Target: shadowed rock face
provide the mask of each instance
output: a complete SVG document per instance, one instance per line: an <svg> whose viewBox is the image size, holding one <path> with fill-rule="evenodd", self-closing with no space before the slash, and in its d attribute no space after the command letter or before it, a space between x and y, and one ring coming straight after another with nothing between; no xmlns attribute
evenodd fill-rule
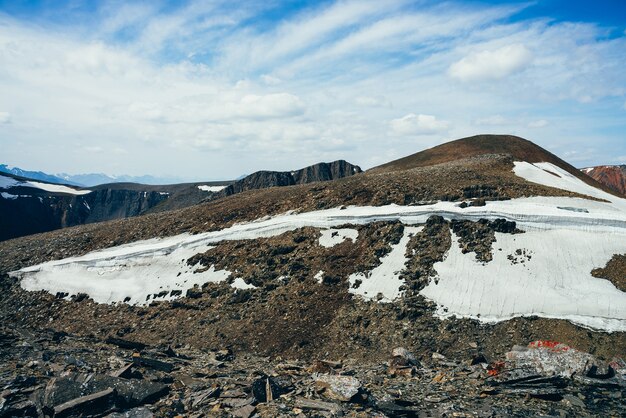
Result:
<svg viewBox="0 0 626 418"><path fill-rule="evenodd" d="M601 166L586 168L582 170L585 173L597 181L613 191L622 195L626 195L626 165L621 165L617 166Z"/></svg>
<svg viewBox="0 0 626 418"><path fill-rule="evenodd" d="M264 171L256 172L238 181L219 192L214 194L213 199L239 193L247 190L251 190L282 186L286 186L316 182L334 180L354 175L362 172L360 167L351 164L343 160L340 160L329 163L320 163L298 170L290 172Z"/></svg>
<svg viewBox="0 0 626 418"><path fill-rule="evenodd" d="M0 198L0 241L21 236L84 224L130 217L139 215L167 199L167 195L152 191L147 192L130 190L121 190L101 189L82 196L50 194L51 193L26 194L14 199Z"/></svg>

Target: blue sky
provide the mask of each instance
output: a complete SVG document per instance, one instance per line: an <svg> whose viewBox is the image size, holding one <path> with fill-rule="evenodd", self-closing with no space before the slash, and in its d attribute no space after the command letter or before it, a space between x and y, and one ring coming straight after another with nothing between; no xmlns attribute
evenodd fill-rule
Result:
<svg viewBox="0 0 626 418"><path fill-rule="evenodd" d="M572 1L368 1L143 1L0 1L0 162L51 172L96 172L174 176L184 179L224 179L261 169L289 170L317 162L343 158L367 168L449 140L479 133L512 133L531 139L577 166L626 163L626 2L622 0Z"/></svg>

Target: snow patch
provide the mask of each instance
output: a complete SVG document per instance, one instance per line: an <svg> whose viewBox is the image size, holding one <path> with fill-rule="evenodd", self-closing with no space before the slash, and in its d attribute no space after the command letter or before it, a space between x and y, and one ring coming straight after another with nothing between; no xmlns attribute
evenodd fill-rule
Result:
<svg viewBox="0 0 626 418"><path fill-rule="evenodd" d="M323 282L324 272L325 271L320 270L314 277L314 278L317 282L321 284Z"/></svg>
<svg viewBox="0 0 626 418"><path fill-rule="evenodd" d="M246 283L243 278L237 277L231 285L231 287L235 288L236 289L244 289L242 290L249 289L256 289L257 287L251 284Z"/></svg>
<svg viewBox="0 0 626 418"><path fill-rule="evenodd" d="M358 236L358 231L354 229L346 228L340 229L327 229L321 231L321 236L319 239L319 244L324 247L329 248L333 247L343 242L347 239L353 240L351 241L355 243Z"/></svg>
<svg viewBox="0 0 626 418"><path fill-rule="evenodd" d="M1 194L0 192L0 196L5 199L11 200L15 200L20 196L7 193L2 192Z"/></svg>
<svg viewBox="0 0 626 418"><path fill-rule="evenodd" d="M86 194L91 193L91 190L78 190L62 185L43 183L35 181L19 181L9 177L4 176L0 176L0 188L6 189L14 187L31 187L50 192L59 193L71 194L76 195L82 195Z"/></svg>
<svg viewBox="0 0 626 418"><path fill-rule="evenodd" d="M207 192L218 192L222 190L227 187L226 185L222 186L217 186L201 185L196 186L201 190Z"/></svg>
<svg viewBox="0 0 626 418"><path fill-rule="evenodd" d="M392 246L392 251L380 259L381 264L369 272L365 273L356 273L349 276L350 287L349 292L361 296L366 299L375 299L381 302L391 302L401 296L402 292L399 288L404 284L404 280L399 278L400 272L405 269L405 264L408 260L405 256L407 245L411 237L421 231L424 227L405 227L403 235L398 244ZM357 281L361 281L358 287L354 287ZM379 293L383 298L378 298Z"/></svg>
<svg viewBox="0 0 626 418"><path fill-rule="evenodd" d="M137 245L130 245L88 254L86 256L73 258L71 262L60 263L51 262L38 266L36 274L28 275L22 280L21 285L25 290L34 291L44 290L50 293L64 292L73 295L85 293L99 303L109 303L124 302L134 305L145 305L155 300L172 300L196 285L200 286L208 282L220 283L230 277L230 272L224 270L216 271L212 265L207 271L195 273L196 267L188 266L186 262L189 257L208 250L210 246L189 248L184 246L165 247L163 241L169 240L150 240Z"/></svg>
<svg viewBox="0 0 626 418"><path fill-rule="evenodd" d="M30 181L19 184L20 186L33 187L46 191L56 193L60 193L78 195L84 195L92 192L89 190L78 190L62 185L50 184L33 181Z"/></svg>
<svg viewBox="0 0 626 418"><path fill-rule="evenodd" d="M626 210L626 200L605 192L602 190L589 185L568 172L553 164L545 162L531 164L527 162L514 162L514 170L515 174L531 182L568 191L574 192L600 199L606 200L621 208L622 210Z"/></svg>
<svg viewBox="0 0 626 418"><path fill-rule="evenodd" d="M626 331L626 293L619 290L608 280L595 278L589 273L595 268L604 266L615 253L626 253L626 232L609 234L559 229L555 230L533 231L515 235L496 233L497 247L503 251L493 251L493 261L486 263L477 262L473 253L463 254L460 248L458 238L453 234L451 247L444 261L433 265L439 276L419 293L440 305L437 314L442 318L454 316L474 318L484 322L498 322L516 317L536 315L541 317L566 319L586 327L611 331ZM515 252L519 249L533 256L515 260Z"/></svg>
<svg viewBox="0 0 626 418"><path fill-rule="evenodd" d="M10 177L0 175L0 188L6 189L7 188L13 187L20 184L20 182Z"/></svg>

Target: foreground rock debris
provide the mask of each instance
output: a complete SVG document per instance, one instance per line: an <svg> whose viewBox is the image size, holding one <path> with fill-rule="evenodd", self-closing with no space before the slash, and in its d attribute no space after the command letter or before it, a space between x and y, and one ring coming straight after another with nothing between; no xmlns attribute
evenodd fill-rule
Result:
<svg viewBox="0 0 626 418"><path fill-rule="evenodd" d="M200 351L187 347L147 346L136 352L133 341L114 339L100 341L51 332L34 335L27 331L2 328L0 334L2 343L0 377L0 417L172 417L177 416L200 417L352 416L357 417L486 416L621 416L625 415L626 363L617 357L608 363L562 344L538 340L525 347L516 347L504 358L488 363L484 355L456 359L448 358L438 353L418 355L403 347L398 347L391 352L387 361L368 363L347 359L343 361L323 360L307 362L233 354L230 350Z"/></svg>

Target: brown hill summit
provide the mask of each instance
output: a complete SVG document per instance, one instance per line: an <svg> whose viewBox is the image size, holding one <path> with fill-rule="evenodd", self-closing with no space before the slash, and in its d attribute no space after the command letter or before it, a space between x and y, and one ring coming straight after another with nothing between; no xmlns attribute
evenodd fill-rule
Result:
<svg viewBox="0 0 626 418"><path fill-rule="evenodd" d="M591 167L582 169L583 172L613 191L622 195L626 195L626 165L620 165L618 166L603 166Z"/></svg>
<svg viewBox="0 0 626 418"><path fill-rule="evenodd" d="M561 168L592 186L615 194L615 191L583 174L576 168L562 159L536 144L523 138L511 135L482 134L451 141L370 169L368 172L376 173L398 171L421 167L425 167L488 154L503 154L511 156L514 161L523 161L531 163L548 162Z"/></svg>

